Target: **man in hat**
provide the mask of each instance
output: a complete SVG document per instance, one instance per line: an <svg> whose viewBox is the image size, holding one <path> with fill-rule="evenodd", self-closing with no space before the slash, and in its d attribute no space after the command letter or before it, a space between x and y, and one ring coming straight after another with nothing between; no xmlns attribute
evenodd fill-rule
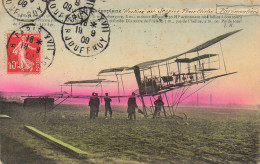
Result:
<svg viewBox="0 0 260 164"><path fill-rule="evenodd" d="M105 100L105 117L107 117L107 113L108 111L111 118L112 116L112 111L110 102L112 101L111 98L108 97L108 93L105 93L104 102Z"/></svg>
<svg viewBox="0 0 260 164"><path fill-rule="evenodd" d="M136 103L136 99L134 91L130 97L129 96L128 102L128 106L127 110L128 114L128 118L132 120L132 116L134 116L134 119L136 119L135 110L135 108L139 108L138 107Z"/></svg>
<svg viewBox="0 0 260 164"><path fill-rule="evenodd" d="M94 99L95 94L96 93L92 92L92 96L91 96L89 101L90 111L90 119L95 119L96 108L95 101L95 97Z"/></svg>
<svg viewBox="0 0 260 164"><path fill-rule="evenodd" d="M98 93L95 93L95 96L94 101L96 110L95 111L95 116L98 117L99 109L100 101L98 97Z"/></svg>
<svg viewBox="0 0 260 164"><path fill-rule="evenodd" d="M160 96L158 96L158 99L154 102L155 106L155 111L153 117L154 118L158 115L159 117L161 109L163 107L164 103L162 100L162 97Z"/></svg>

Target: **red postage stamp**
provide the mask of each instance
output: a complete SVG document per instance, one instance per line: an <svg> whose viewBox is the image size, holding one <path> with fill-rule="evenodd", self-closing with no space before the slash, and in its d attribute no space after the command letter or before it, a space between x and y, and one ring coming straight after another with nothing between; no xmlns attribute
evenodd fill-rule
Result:
<svg viewBox="0 0 260 164"><path fill-rule="evenodd" d="M42 42L40 33L18 33L14 32L12 33L8 33L7 36L7 73L40 73L41 69L40 65L41 63L41 46Z"/></svg>

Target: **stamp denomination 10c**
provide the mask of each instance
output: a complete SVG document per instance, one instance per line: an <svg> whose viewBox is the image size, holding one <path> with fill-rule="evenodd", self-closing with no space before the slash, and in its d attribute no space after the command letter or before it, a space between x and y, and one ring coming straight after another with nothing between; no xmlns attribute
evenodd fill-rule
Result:
<svg viewBox="0 0 260 164"><path fill-rule="evenodd" d="M7 72L10 73L20 73L24 72L31 73L39 73L41 69L40 65L41 61L41 37L40 33L20 33L14 32L12 33L8 33L7 36L8 41L7 50L8 55L7 60Z"/></svg>

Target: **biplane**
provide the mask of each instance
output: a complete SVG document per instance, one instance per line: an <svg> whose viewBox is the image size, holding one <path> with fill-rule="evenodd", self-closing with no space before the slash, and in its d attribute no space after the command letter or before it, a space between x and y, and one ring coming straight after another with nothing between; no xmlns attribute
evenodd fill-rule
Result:
<svg viewBox="0 0 260 164"><path fill-rule="evenodd" d="M110 96L110 98L118 98L119 102L121 98L128 97L131 95L120 95L119 90L120 82L124 92L124 84L122 76L134 74L138 88L132 91L140 99L143 108L141 113L146 117L153 115L155 110L152 101L157 96L162 96L167 103L167 109L163 108L164 117L176 117L175 111L180 103L216 79L236 73L237 72L227 72L224 56L221 43L222 40L242 30L236 30L219 36L203 43L198 46L183 53L162 59L148 61L129 67L122 67L103 69L98 74L98 79L78 81L69 81L61 85L61 94L56 94L57 99L63 98L62 102L69 98L91 98L87 95L74 95L72 90L73 86L80 86L83 84L95 84L95 86L100 86L101 90L101 95L97 97L104 98L103 94L102 83L117 83L118 95ZM204 53L209 47L217 43L219 43L220 47L220 54L213 52L208 52ZM193 86L198 84L203 84L201 87L185 97L184 96L188 89ZM62 90L64 86L71 86L71 93L64 94ZM102 78L107 76L116 78L116 80L107 80ZM152 106L147 106L144 98L148 99ZM172 92L171 100L166 94ZM224 63L222 67L220 63ZM184 118L187 118L185 114Z"/></svg>

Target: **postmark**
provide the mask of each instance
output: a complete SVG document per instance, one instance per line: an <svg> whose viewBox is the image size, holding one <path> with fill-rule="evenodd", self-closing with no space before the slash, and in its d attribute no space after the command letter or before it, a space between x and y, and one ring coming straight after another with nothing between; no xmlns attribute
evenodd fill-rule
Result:
<svg viewBox="0 0 260 164"><path fill-rule="evenodd" d="M65 24L78 24L88 19L90 13L95 4L95 0L71 0L73 1L66 0L68 1L60 0L50 0L48 4L48 11L53 18L54 19L60 23Z"/></svg>
<svg viewBox="0 0 260 164"><path fill-rule="evenodd" d="M107 18L101 13L94 9L93 9L88 19L76 25L68 25L64 24L62 27L62 32L61 30L62 38L63 40L66 48L74 54L83 57L89 57L94 56L102 52L108 47L110 40L110 27Z"/></svg>
<svg viewBox="0 0 260 164"><path fill-rule="evenodd" d="M37 33L41 36L40 40L39 38L34 40L39 46L37 50L38 51L40 51L40 59L38 60L37 67L39 67L37 73L39 73L44 70L51 66L54 60L55 54L56 49L54 39L50 32L45 29L44 27L35 25L36 24L30 23L32 24L27 24L19 28L21 29L14 31L10 37L8 37L7 48L8 52L10 52L11 51L10 47L12 47L14 43L13 43L17 33L26 34L33 34ZM9 59L10 54L8 53L8 62L12 61L10 57ZM19 72L26 72L26 71L19 70L21 71ZM27 72L31 72L32 71L27 71Z"/></svg>
<svg viewBox="0 0 260 164"><path fill-rule="evenodd" d="M41 35L40 33L22 32L15 32L11 33L8 33L7 36L8 43L7 54L8 54L7 61L7 73L18 73L22 72L27 73L38 73L40 72L41 52L41 45L40 43L41 39Z"/></svg>
<svg viewBox="0 0 260 164"><path fill-rule="evenodd" d="M2 0L2 3L6 11L11 17L20 21L30 22L34 21L38 19L44 15L47 9L46 2L45 2L42 0Z"/></svg>
<svg viewBox="0 0 260 164"><path fill-rule="evenodd" d="M42 52L41 61L41 70L44 70L51 66L54 60L56 49L55 41L53 36L52 35L47 29L42 26L38 26L34 24L28 24L21 27L20 30L27 32L34 32L36 31L40 33L41 35Z"/></svg>

